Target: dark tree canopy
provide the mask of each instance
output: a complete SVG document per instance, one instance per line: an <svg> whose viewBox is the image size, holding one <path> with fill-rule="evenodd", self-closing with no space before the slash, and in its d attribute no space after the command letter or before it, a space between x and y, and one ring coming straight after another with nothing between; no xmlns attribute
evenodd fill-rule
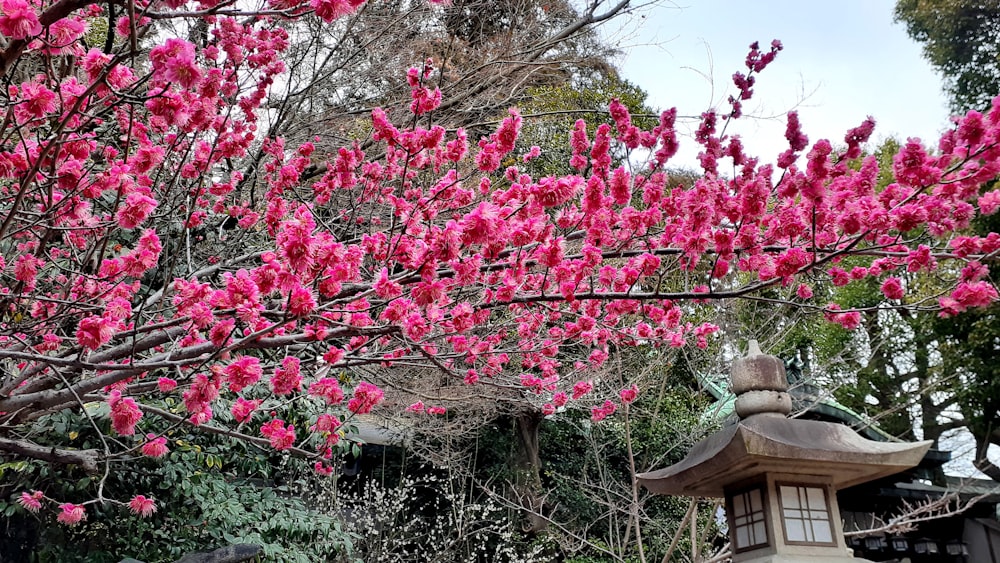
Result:
<svg viewBox="0 0 1000 563"><path fill-rule="evenodd" d="M924 57L944 75L946 91L953 111L988 108L991 100L1000 90L1000 0L898 0L895 9L895 20L906 24L908 34L923 46Z"/></svg>

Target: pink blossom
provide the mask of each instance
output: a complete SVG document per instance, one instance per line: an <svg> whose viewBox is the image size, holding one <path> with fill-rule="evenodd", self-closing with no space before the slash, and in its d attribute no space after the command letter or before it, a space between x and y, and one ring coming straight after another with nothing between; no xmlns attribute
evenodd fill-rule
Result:
<svg viewBox="0 0 1000 563"><path fill-rule="evenodd" d="M354 13L366 0L310 0L310 5L313 9L318 17L329 23L338 18Z"/></svg>
<svg viewBox="0 0 1000 563"><path fill-rule="evenodd" d="M18 121L24 122L32 118L39 118L53 112L57 109L56 98L56 94L42 84L35 82L26 82L21 84L21 93L22 103L16 106L16 110L22 118Z"/></svg>
<svg viewBox="0 0 1000 563"><path fill-rule="evenodd" d="M210 419L212 414L210 403L218 397L218 383L216 378L211 379L204 374L198 374L195 377L189 389L183 393L182 397L188 412L192 414L192 422L199 424L204 422Z"/></svg>
<svg viewBox="0 0 1000 563"><path fill-rule="evenodd" d="M463 380L465 384L470 385L474 384L478 382L479 378L478 372L474 369L468 369Z"/></svg>
<svg viewBox="0 0 1000 563"><path fill-rule="evenodd" d="M511 152L515 147L522 123L522 119L519 111L515 108L508 109L509 116L502 121L500 127L494 135L496 141L500 152L505 154Z"/></svg>
<svg viewBox="0 0 1000 563"><path fill-rule="evenodd" d="M1000 190L991 190L979 197L978 202L981 214L986 215L993 215L1000 207Z"/></svg>
<svg viewBox="0 0 1000 563"><path fill-rule="evenodd" d="M210 327L208 336L210 341L217 347L222 348L229 344L232 335L235 331L236 325L236 320L231 318L217 322Z"/></svg>
<svg viewBox="0 0 1000 563"><path fill-rule="evenodd" d="M624 206L630 202L632 194L632 181L630 175L624 165L615 169L612 174L611 180L609 185L610 193L616 204Z"/></svg>
<svg viewBox="0 0 1000 563"><path fill-rule="evenodd" d="M479 143L480 151L475 158L476 165L482 172L492 172L499 168L501 159L513 150L522 124L522 119L518 110L510 107L508 117L503 120L498 130L487 139L481 139Z"/></svg>
<svg viewBox="0 0 1000 563"><path fill-rule="evenodd" d="M149 56L153 68L154 74L164 81L177 83L184 88L192 88L198 84L202 77L202 70L195 61L196 54L194 44L179 38L169 38L163 45L155 47L151 50Z"/></svg>
<svg viewBox="0 0 1000 563"><path fill-rule="evenodd" d="M396 127L392 125L385 111L381 108L376 107L372 111L372 119L374 131L372 137L376 141L386 141L391 145L395 144L400 135L400 133Z"/></svg>
<svg viewBox="0 0 1000 563"><path fill-rule="evenodd" d="M422 282L418 283L413 287L412 292L413 298L417 305L424 307L438 302L445 298L447 287L444 281L439 279L428 282Z"/></svg>
<svg viewBox="0 0 1000 563"><path fill-rule="evenodd" d="M593 383L590 381L579 381L574 385L572 393L572 399L577 400L581 398L590 392L593 388Z"/></svg>
<svg viewBox="0 0 1000 563"><path fill-rule="evenodd" d="M677 114L677 107L661 112L660 117L659 124L654 128L653 133L660 144L660 148L656 152L654 156L654 163L658 166L662 166L671 158L675 155L679 147L675 126Z"/></svg>
<svg viewBox="0 0 1000 563"><path fill-rule="evenodd" d="M848 147L845 157L849 159L856 158L861 155L861 144L867 142L874 130L875 120L869 115L864 122L859 126L848 131L845 137L845 142Z"/></svg>
<svg viewBox="0 0 1000 563"><path fill-rule="evenodd" d="M425 411L425 407L423 401L418 401L408 406L406 410L409 412L420 413Z"/></svg>
<svg viewBox="0 0 1000 563"><path fill-rule="evenodd" d="M978 261L974 260L969 262L966 266L962 268L961 273L960 280L964 282L972 282L981 280L989 275L989 269L983 264Z"/></svg>
<svg viewBox="0 0 1000 563"><path fill-rule="evenodd" d="M277 368L270 380L270 385L272 392L276 395L287 395L300 389L302 380L300 369L300 360L292 356L286 356L282 361L281 367Z"/></svg>
<svg viewBox="0 0 1000 563"><path fill-rule="evenodd" d="M858 311L841 312L841 307L834 303L827 305L826 309L825 318L830 322L839 324L844 328L848 330L853 330L860 326L861 317Z"/></svg>
<svg viewBox="0 0 1000 563"><path fill-rule="evenodd" d="M801 299L810 299L813 295L813 290L809 285L805 284L799 284L796 291L797 296Z"/></svg>
<svg viewBox="0 0 1000 563"><path fill-rule="evenodd" d="M904 298L905 292L900 278L894 277L889 277L882 283L881 288L882 293L884 294L886 298L898 300Z"/></svg>
<svg viewBox="0 0 1000 563"><path fill-rule="evenodd" d="M588 152L590 149L590 142L587 137L586 131L587 125L583 119L579 119L574 123L574 128L571 134L571 147L575 155L576 154L582 154Z"/></svg>
<svg viewBox="0 0 1000 563"><path fill-rule="evenodd" d="M522 162L527 163L541 155L541 150L539 146L532 146L529 151L522 156Z"/></svg>
<svg viewBox="0 0 1000 563"><path fill-rule="evenodd" d="M307 315L315 309L316 305L315 298L310 290L300 286L293 288L289 296L287 309L289 314L295 317L302 317Z"/></svg>
<svg viewBox="0 0 1000 563"><path fill-rule="evenodd" d="M541 378L533 374L527 373L522 373L519 377L520 384L537 394L541 393L543 389L543 383Z"/></svg>
<svg viewBox="0 0 1000 563"><path fill-rule="evenodd" d="M40 34L43 30L36 13L29 3L24 0L1 0L0 7L4 15L0 16L0 33L11 39L23 39Z"/></svg>
<svg viewBox="0 0 1000 563"><path fill-rule="evenodd" d="M467 136L463 127L456 130L456 138L453 140L446 143L445 152L445 158L452 162L458 162L462 160L467 153Z"/></svg>
<svg viewBox="0 0 1000 563"><path fill-rule="evenodd" d="M81 521L86 519L85 509L82 505L69 503L64 503L59 505L60 512L57 517L57 521L68 526L74 526Z"/></svg>
<svg viewBox="0 0 1000 563"><path fill-rule="evenodd" d="M609 400L604 402L604 404L600 406L595 406L591 408L591 417L592 421L597 422L601 421L615 412L618 407L611 401Z"/></svg>
<svg viewBox="0 0 1000 563"><path fill-rule="evenodd" d="M932 255L929 247L925 245L919 245L916 250L911 250L907 258L907 272L917 272L923 269L930 271L936 269L937 262Z"/></svg>
<svg viewBox="0 0 1000 563"><path fill-rule="evenodd" d="M955 303L948 303L948 309L962 311L969 308L978 307L985 307L998 299L998 291L988 281L977 281L975 282L965 282L959 283L955 290L951 293L950 298ZM942 298L942 306L944 307L944 298Z"/></svg>
<svg viewBox="0 0 1000 563"><path fill-rule="evenodd" d="M834 267L829 269L827 273L831 276L833 285L838 287L846 285L851 282L851 278L846 271L838 267Z"/></svg>
<svg viewBox="0 0 1000 563"><path fill-rule="evenodd" d="M161 457L170 452L166 445L167 441L165 437L158 437L154 434L151 433L146 435L147 442L143 444L141 448L142 454L148 457L157 458Z"/></svg>
<svg viewBox="0 0 1000 563"><path fill-rule="evenodd" d="M258 381L262 375L262 368L258 359L251 356L240 356L223 369L223 373L229 383L229 387L232 392L238 392L250 385L252 385Z"/></svg>
<svg viewBox="0 0 1000 563"><path fill-rule="evenodd" d="M163 393L167 393L171 391L177 387L178 383L173 379L166 377L159 377L157 382L159 390Z"/></svg>
<svg viewBox="0 0 1000 563"><path fill-rule="evenodd" d="M286 427L284 421L280 419L274 419L264 424L261 428L261 434L269 439L271 446L277 450L285 450L291 448L295 441L294 426L290 425Z"/></svg>
<svg viewBox="0 0 1000 563"><path fill-rule="evenodd" d="M562 407L567 404L568 400L567 394L563 392L558 392L553 395L552 402L555 407Z"/></svg>
<svg viewBox="0 0 1000 563"><path fill-rule="evenodd" d="M411 88L411 100L410 111L415 115L421 115L435 109L441 104L442 96L440 89L436 88L432 89L422 86L419 76L419 72L417 68L411 67L408 73L408 77ZM432 71L431 60L429 59L425 65L423 75L425 79Z"/></svg>
<svg viewBox="0 0 1000 563"><path fill-rule="evenodd" d="M117 297L108 302L106 306L104 315L105 317L116 321L120 321L129 318L132 314L132 309L131 305L125 298Z"/></svg>
<svg viewBox="0 0 1000 563"><path fill-rule="evenodd" d="M598 126L595 132L594 141L591 148L590 155L594 173L602 176L606 176L609 170L612 160L610 149L610 125L603 123Z"/></svg>
<svg viewBox="0 0 1000 563"><path fill-rule="evenodd" d="M44 262L40 259L31 255L26 254L19 257L15 263L14 270L15 279L25 284L27 290L32 290L36 285L36 278L39 267L43 266Z"/></svg>
<svg viewBox="0 0 1000 563"><path fill-rule="evenodd" d="M609 355L605 350L599 349L593 349L589 355L588 360L591 366L595 368L601 367L607 359ZM575 395L575 389L574 392Z"/></svg>
<svg viewBox="0 0 1000 563"><path fill-rule="evenodd" d="M784 278L795 274L802 268L809 264L812 258L806 251L800 248L790 248L778 256L775 265L775 276Z"/></svg>
<svg viewBox="0 0 1000 563"><path fill-rule="evenodd" d="M936 182L940 179L942 172L937 166L934 158L928 154L918 138L910 138L900 151L893 158L893 168L898 182L903 185L917 188L930 185Z"/></svg>
<svg viewBox="0 0 1000 563"><path fill-rule="evenodd" d="M446 408L439 406L431 406L426 408L426 412L431 415L444 415L446 412Z"/></svg>
<svg viewBox="0 0 1000 563"><path fill-rule="evenodd" d="M481 139L479 144L481 151L476 154L475 161L477 168L482 172L492 172L499 168L501 162L502 156L495 143L488 143Z"/></svg>
<svg viewBox="0 0 1000 563"><path fill-rule="evenodd" d="M619 390L619 395L621 399L624 404L628 404L634 402L638 395L638 387L634 384L629 387Z"/></svg>
<svg viewBox="0 0 1000 563"><path fill-rule="evenodd" d="M388 268L382 268L378 276L375 281L373 288L378 296L384 299L390 299L398 296L402 294L402 287L397 283L389 279Z"/></svg>
<svg viewBox="0 0 1000 563"><path fill-rule="evenodd" d="M17 501L21 506L30 512L38 512L41 507L41 501L43 498L43 493L40 491L33 491L32 493L22 492L18 498Z"/></svg>
<svg viewBox="0 0 1000 563"><path fill-rule="evenodd" d="M324 352L323 359L327 364L334 365L341 361L345 357L346 353L343 349L332 347L325 353Z"/></svg>
<svg viewBox="0 0 1000 563"><path fill-rule="evenodd" d="M754 42L750 45L750 49L745 61L747 68L754 72L759 73L771 63L776 57L777 53L783 49L783 44L776 39L771 41L770 50L766 52L759 51L759 42Z"/></svg>
<svg viewBox="0 0 1000 563"><path fill-rule="evenodd" d="M960 236L952 239L949 244L955 251L956 254L961 257L965 257L980 252L980 245L979 241L976 237L964 236Z"/></svg>
<svg viewBox="0 0 1000 563"><path fill-rule="evenodd" d="M132 513L145 518L150 516L157 511L153 499L145 497L144 495L136 495L129 501L129 507Z"/></svg>
<svg viewBox="0 0 1000 563"><path fill-rule="evenodd" d="M943 318L947 318L958 314L964 311L966 309L957 300L951 297L941 297L939 300L939 306L941 310L938 315Z"/></svg>
<svg viewBox="0 0 1000 563"><path fill-rule="evenodd" d="M370 412L372 408L383 400L384 395L383 391L376 386L368 382L362 381L355 387L353 396L348 403L348 409L352 412L358 414L365 414Z"/></svg>
<svg viewBox="0 0 1000 563"><path fill-rule="evenodd" d="M313 383L309 387L308 394L312 396L323 397L327 404L333 405L340 404L344 398L344 394L336 378L328 377L324 377Z"/></svg>
<svg viewBox="0 0 1000 563"><path fill-rule="evenodd" d="M46 51L51 54L73 54L82 55L84 51L74 44L87 31L87 26L85 22L75 18L63 18L50 25L48 29L48 43Z"/></svg>
<svg viewBox="0 0 1000 563"><path fill-rule="evenodd" d="M107 401L111 408L110 416L112 423L112 428L120 435L126 436L135 434L135 426L142 417L142 413L135 402L132 398L123 398L118 390L111 392Z"/></svg>
<svg viewBox="0 0 1000 563"><path fill-rule="evenodd" d="M311 212L306 205L301 205L295 210L293 218L282 223L276 238L281 257L285 259L292 270L296 272L304 272L312 266L316 250L315 246L316 240L313 234L316 225Z"/></svg>
<svg viewBox="0 0 1000 563"><path fill-rule="evenodd" d="M57 335L47 331L42 338L42 342L36 345L35 347L39 352L57 350L62 344L62 338ZM2 261L1 257L0 261ZM0 270L2 270L1 266Z"/></svg>
<svg viewBox="0 0 1000 563"><path fill-rule="evenodd" d="M259 400L248 400L240 396L234 403L231 408L231 413L238 423L243 424L250 420L254 412L262 402Z"/></svg>
<svg viewBox="0 0 1000 563"><path fill-rule="evenodd" d="M532 189L532 193L540 204L544 207L557 207L564 204L574 198L582 189L584 185L583 179L578 176L568 176L570 177L554 178L549 177L541 179Z"/></svg>
<svg viewBox="0 0 1000 563"><path fill-rule="evenodd" d="M325 436L326 441L328 445L335 445L339 440L338 428L341 426L341 422L334 416L327 414L322 414L318 416L317 421L314 425L310 426L310 431L321 433Z"/></svg>
<svg viewBox="0 0 1000 563"><path fill-rule="evenodd" d="M158 205L158 201L146 194L139 191L132 191L126 198L124 203L117 213L117 220L120 227L130 230L135 228L147 219L152 212Z"/></svg>

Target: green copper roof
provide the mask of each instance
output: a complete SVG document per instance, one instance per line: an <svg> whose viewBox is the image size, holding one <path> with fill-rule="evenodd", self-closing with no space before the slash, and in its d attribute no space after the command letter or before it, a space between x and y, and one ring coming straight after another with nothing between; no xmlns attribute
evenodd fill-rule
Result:
<svg viewBox="0 0 1000 563"><path fill-rule="evenodd" d="M878 427L864 416L841 404L832 397L822 391L816 386L797 379L790 382L789 392L792 397L794 410L804 410L814 416L825 419L831 419L842 423L852 428L867 439L884 442L894 442L898 440ZM698 374L697 379L704 389L717 399L702 415L701 422L708 424L722 422L734 417L736 395L729 391L729 377L716 374Z"/></svg>

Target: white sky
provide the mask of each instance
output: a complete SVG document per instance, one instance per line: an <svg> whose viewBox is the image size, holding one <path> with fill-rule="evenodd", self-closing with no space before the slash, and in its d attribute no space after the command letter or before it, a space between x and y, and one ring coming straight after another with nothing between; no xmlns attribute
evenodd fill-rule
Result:
<svg viewBox="0 0 1000 563"><path fill-rule="evenodd" d="M744 105L744 115L757 117L741 119L727 131L740 134L750 153L769 163L788 146L783 136L786 112L795 108L811 143L823 137L840 144L846 131L860 124L868 114L875 118L877 125L873 140L894 136L898 138L917 137L932 145L949 123L946 99L941 92L941 79L921 57L920 47L906 35L905 26L892 22L893 0L843 0L835 3L797 0L684 0L659 2L616 29L606 27L603 32L626 52L619 64L625 77L649 92L648 104L660 110L676 106L680 115L697 115L713 106L728 111L727 97L736 90L730 78L735 71L747 72L743 62L750 43L758 40L763 48L776 38L785 45L775 62L759 75L754 98ZM697 145L686 138L672 164L696 168Z"/></svg>

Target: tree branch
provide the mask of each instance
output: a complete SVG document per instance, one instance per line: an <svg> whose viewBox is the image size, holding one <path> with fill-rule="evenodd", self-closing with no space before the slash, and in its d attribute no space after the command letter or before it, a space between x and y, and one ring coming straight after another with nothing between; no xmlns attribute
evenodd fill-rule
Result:
<svg viewBox="0 0 1000 563"><path fill-rule="evenodd" d="M100 452L94 449L86 450L69 450L43 446L28 441L11 439L0 437L0 449L30 458L62 464L71 464L80 465L87 473L94 474L99 472L98 464L100 460Z"/></svg>

